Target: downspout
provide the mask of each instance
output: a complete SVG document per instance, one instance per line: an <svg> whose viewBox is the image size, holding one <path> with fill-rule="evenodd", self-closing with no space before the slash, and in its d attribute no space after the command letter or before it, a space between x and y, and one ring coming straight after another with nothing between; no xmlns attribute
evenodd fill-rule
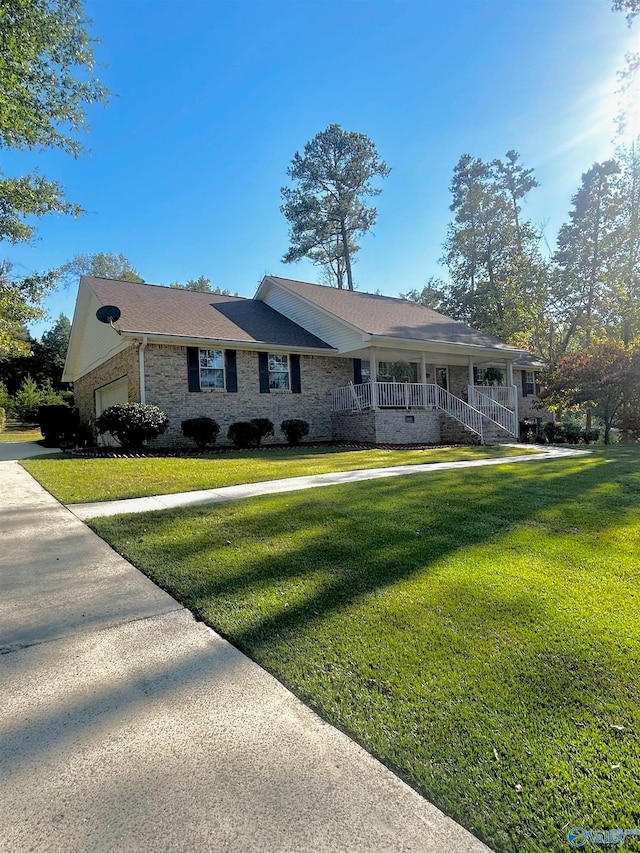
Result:
<svg viewBox="0 0 640 853"><path fill-rule="evenodd" d="M145 376L145 368L144 351L147 347L148 341L147 335L143 335L142 341L139 347L139 369L140 391L140 403L144 406L146 403Z"/></svg>

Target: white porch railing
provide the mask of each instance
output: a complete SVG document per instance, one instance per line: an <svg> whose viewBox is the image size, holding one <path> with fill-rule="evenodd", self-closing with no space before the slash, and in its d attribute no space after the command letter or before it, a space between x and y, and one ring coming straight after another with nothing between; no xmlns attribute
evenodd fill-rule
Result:
<svg viewBox="0 0 640 853"><path fill-rule="evenodd" d="M484 392L490 390L490 387L476 386L469 386L468 393L470 405L498 425L512 436L517 437L518 433L518 428L517 413L511 409L506 407L494 399ZM497 387L492 390L498 390ZM504 388L502 390L508 390Z"/></svg>
<svg viewBox="0 0 640 853"><path fill-rule="evenodd" d="M474 391L483 394L506 408L513 410L515 409L515 395L516 389L514 385L500 386L480 386L476 385L472 386Z"/></svg>
<svg viewBox="0 0 640 853"><path fill-rule="evenodd" d="M442 410L476 434L483 440L483 413L436 384L384 382L369 382L357 385L350 384L332 391L332 408L333 412L348 411L358 411L377 407L386 408L436 408Z"/></svg>

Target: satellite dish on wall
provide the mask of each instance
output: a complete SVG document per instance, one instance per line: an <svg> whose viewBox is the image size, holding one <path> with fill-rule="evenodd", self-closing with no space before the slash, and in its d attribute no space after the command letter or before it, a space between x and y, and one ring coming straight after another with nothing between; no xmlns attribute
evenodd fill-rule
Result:
<svg viewBox="0 0 640 853"><path fill-rule="evenodd" d="M117 306L106 305L99 308L96 312L96 317L101 323L110 324L117 321L121 315L121 311Z"/></svg>

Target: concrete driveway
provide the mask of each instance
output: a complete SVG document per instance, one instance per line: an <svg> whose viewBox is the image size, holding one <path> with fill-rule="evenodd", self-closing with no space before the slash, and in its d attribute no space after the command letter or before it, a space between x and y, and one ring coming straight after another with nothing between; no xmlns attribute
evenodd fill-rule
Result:
<svg viewBox="0 0 640 853"><path fill-rule="evenodd" d="M434 807L343 734L321 720L273 678L204 625L117 554L38 485L15 461L0 463L0 651L1 714L0 719L0 849L5 853L28 851L206 851L271 852L418 851L422 853L488 853L485 846Z"/></svg>
<svg viewBox="0 0 640 853"><path fill-rule="evenodd" d="M36 456L62 452L56 448L44 448L36 442L30 442L0 442L0 462L7 461L15 461Z"/></svg>

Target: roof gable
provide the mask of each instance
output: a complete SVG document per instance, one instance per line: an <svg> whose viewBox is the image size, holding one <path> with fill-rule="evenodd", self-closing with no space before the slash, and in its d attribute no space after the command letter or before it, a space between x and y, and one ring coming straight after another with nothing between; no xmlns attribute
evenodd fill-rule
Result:
<svg viewBox="0 0 640 853"><path fill-rule="evenodd" d="M273 276L266 276L255 295L259 299L271 283L301 298L365 335L424 343L433 342L501 350L507 353L515 353L519 350L493 337L431 309L405 299L355 291L350 291Z"/></svg>

